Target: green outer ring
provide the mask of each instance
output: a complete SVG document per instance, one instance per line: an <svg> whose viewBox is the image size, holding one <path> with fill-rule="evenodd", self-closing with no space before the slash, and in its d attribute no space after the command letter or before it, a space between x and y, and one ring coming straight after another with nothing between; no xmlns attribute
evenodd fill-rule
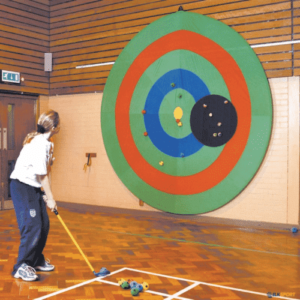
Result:
<svg viewBox="0 0 300 300"><path fill-rule="evenodd" d="M154 146L149 138L143 136L143 132L146 130L142 113L147 96L154 82L167 72L171 70L170 66L174 69L180 68L179 56L184 62L185 69L192 72L204 81L208 88L211 94L216 94L221 95L230 100L230 96L226 85L222 77L213 65L202 57L186 50L179 50L170 52L159 59L148 68L141 77L135 89L132 99L130 109L130 124L133 137L136 145L145 160L155 168L164 173L176 176L186 176L195 174L210 166L217 158L225 146L212 148L205 146L201 148L198 152L190 156L183 158L174 158L162 152ZM159 164L158 161L163 161L165 166L161 167ZM190 128L189 119L188 124L184 124ZM206 72L209 68L210 72Z"/></svg>
<svg viewBox="0 0 300 300"><path fill-rule="evenodd" d="M180 214L198 214L214 210L226 204L239 194L249 183L257 171L263 159L267 149L270 137L272 124L272 101L268 82L263 69L256 55L245 40L236 32L225 24L211 18L194 13L180 11L166 16L152 23L135 36L122 52L113 67L105 87L101 111L101 126L104 143L108 156L115 171L127 188L146 203L160 210ZM148 46L156 40L167 34L182 29L192 31L202 35L216 42L232 56L240 67L248 86L251 102L252 123L247 145L239 161L228 176L221 182L213 188L202 193L193 195L172 195L156 190L138 177L128 164L120 148L115 129L115 104L120 85L128 69L136 57Z"/></svg>

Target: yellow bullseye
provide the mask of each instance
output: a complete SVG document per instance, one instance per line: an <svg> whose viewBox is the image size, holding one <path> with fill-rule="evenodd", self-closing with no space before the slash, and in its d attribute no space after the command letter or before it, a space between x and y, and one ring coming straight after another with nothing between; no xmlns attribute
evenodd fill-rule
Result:
<svg viewBox="0 0 300 300"><path fill-rule="evenodd" d="M173 114L174 114L175 119L179 127L183 126L182 125L181 119L183 115L183 109L182 111L181 107L176 107Z"/></svg>
<svg viewBox="0 0 300 300"><path fill-rule="evenodd" d="M173 114L174 114L175 119L176 119L180 120L182 118L183 114L183 109L182 111L181 107L176 107Z"/></svg>

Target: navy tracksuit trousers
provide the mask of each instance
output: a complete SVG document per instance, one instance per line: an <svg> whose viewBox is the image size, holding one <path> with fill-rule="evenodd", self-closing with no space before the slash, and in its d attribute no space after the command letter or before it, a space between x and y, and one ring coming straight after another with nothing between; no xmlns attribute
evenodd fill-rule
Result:
<svg viewBox="0 0 300 300"><path fill-rule="evenodd" d="M13 202L21 237L17 262L14 267L12 274L13 276L20 266L24 263L32 267L43 265L45 261L45 259L42 253L46 243L49 230L49 220L45 203L42 197L42 193L40 188L36 188L14 179L11 181L10 188Z"/></svg>

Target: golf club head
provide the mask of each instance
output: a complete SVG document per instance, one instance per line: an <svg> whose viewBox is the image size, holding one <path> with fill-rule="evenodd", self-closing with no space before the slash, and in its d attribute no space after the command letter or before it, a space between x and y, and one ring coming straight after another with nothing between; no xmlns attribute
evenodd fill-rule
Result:
<svg viewBox="0 0 300 300"><path fill-rule="evenodd" d="M97 274L94 270L93 272L96 277L102 277L107 275L110 274L110 270L109 272L106 268L102 267L104 268L101 268L99 272Z"/></svg>

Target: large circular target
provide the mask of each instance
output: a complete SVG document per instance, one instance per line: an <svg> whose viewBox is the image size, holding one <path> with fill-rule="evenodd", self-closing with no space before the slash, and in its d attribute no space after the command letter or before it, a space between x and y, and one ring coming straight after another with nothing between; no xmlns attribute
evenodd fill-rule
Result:
<svg viewBox="0 0 300 300"><path fill-rule="evenodd" d="M223 23L198 14L180 11L160 19L146 27L124 48L111 71L105 87L101 111L101 122L104 144L111 163L116 173L128 189L140 199L154 207L168 212L182 214L199 214L219 208L230 201L246 187L257 171L267 150L271 131L272 119L272 104L269 85L261 65L252 49L240 35Z"/></svg>

